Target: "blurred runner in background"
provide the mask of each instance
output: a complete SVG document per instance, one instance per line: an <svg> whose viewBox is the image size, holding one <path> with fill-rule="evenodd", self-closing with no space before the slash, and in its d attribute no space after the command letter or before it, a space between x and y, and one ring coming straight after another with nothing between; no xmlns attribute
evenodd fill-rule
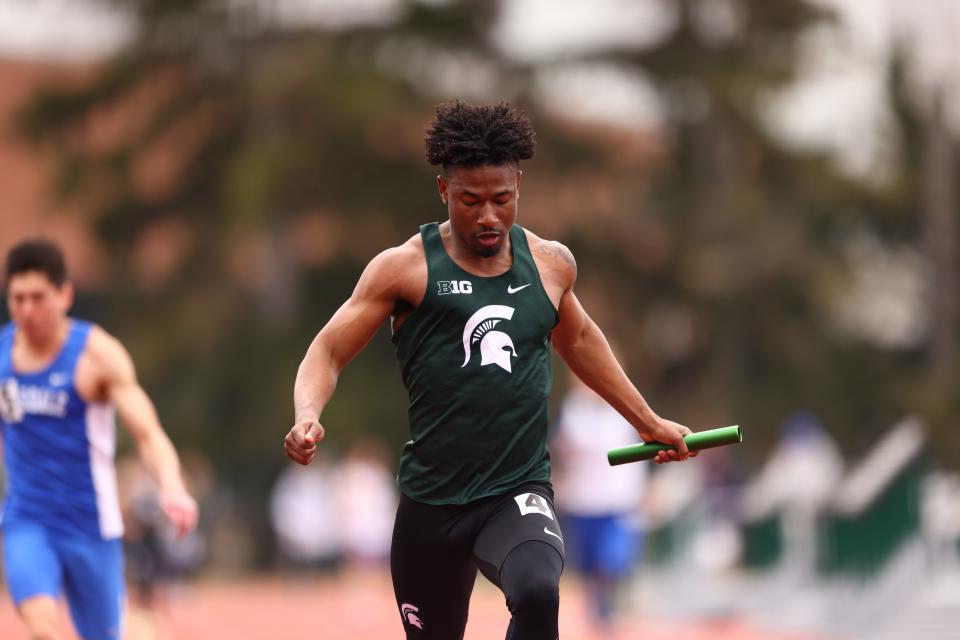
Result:
<svg viewBox="0 0 960 640"><path fill-rule="evenodd" d="M279 474L272 491L270 501L270 516L276 538L282 566L300 573L306 573L332 571L339 567L342 559L342 544L337 515L337 503L335 473L326 456L321 456L315 465L308 467L290 464Z"/></svg>
<svg viewBox="0 0 960 640"><path fill-rule="evenodd" d="M194 528L197 518L197 505L185 487L176 451L161 426L153 404L137 380L131 358L121 343L98 326L67 316L74 297L60 248L46 240L26 241L14 246L7 256L4 280L11 322L0 329L0 416L4 445L4 460L9 482L2 522L4 569L9 590L31 639L59 639L57 597L65 594L75 628L84 640L115 640L122 636L121 622L125 598L122 543L123 529L114 464L115 440L114 412L132 435L140 455L160 489L159 507L181 537Z"/></svg>
<svg viewBox="0 0 960 640"><path fill-rule="evenodd" d="M583 577L592 608L591 614L599 632L605 634L611 631L617 596L640 558L643 541L643 522L642 507L648 470L646 464L629 464L611 467L606 456L608 449L632 444L640 440L635 429L604 400L572 375L571 388L562 403L551 448L558 499L557 503L566 534L567 554L571 564Z"/></svg>

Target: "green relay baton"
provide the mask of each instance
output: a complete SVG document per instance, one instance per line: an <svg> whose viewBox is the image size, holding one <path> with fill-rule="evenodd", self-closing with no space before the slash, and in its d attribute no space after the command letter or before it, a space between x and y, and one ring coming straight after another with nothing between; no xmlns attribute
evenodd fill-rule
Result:
<svg viewBox="0 0 960 640"><path fill-rule="evenodd" d="M694 451L742 442L742 436L739 424L692 433L685 436L684 440L690 451ZM626 446L609 450L607 455L609 464L613 466L637 461L653 459L658 452L672 449L672 446L655 442L650 442Z"/></svg>

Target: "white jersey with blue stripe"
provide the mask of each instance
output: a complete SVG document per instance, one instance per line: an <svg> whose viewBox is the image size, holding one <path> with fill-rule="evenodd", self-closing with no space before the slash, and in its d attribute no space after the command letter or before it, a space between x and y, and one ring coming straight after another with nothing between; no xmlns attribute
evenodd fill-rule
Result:
<svg viewBox="0 0 960 640"><path fill-rule="evenodd" d="M3 514L3 523L29 521L68 535L110 539L122 536L123 529L118 500L114 460L116 433L113 405L106 403L89 403L79 396L75 383L77 364L85 348L93 324L70 318L68 337L60 352L49 366L39 372L23 373L14 370L12 354L15 326L11 323L0 328L0 417L8 489Z"/></svg>

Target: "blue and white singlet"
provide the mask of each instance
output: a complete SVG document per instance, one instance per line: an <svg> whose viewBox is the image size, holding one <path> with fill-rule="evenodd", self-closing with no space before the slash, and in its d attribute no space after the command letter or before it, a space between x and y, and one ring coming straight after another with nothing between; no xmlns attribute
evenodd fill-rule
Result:
<svg viewBox="0 0 960 640"><path fill-rule="evenodd" d="M12 355L15 326L11 323L0 328L0 423L8 484L2 523L31 522L68 535L107 540L122 536L123 528L118 500L114 460L116 433L113 405L106 403L88 403L79 396L75 384L77 363L86 345L92 324L71 318L68 336L60 352L48 367L34 373L20 373L14 369Z"/></svg>

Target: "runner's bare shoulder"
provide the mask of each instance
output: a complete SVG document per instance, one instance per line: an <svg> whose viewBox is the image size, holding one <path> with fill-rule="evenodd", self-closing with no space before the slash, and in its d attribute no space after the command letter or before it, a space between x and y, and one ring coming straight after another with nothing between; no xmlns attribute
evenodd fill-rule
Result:
<svg viewBox="0 0 960 640"><path fill-rule="evenodd" d="M541 238L529 230L524 229L530 249L545 284L554 283L566 289L573 286L577 275L577 264L571 251L562 243Z"/></svg>
<svg viewBox="0 0 960 640"><path fill-rule="evenodd" d="M91 329L83 352L77 364L76 386L79 393L86 401L101 401L107 398L107 387L115 383L135 378L134 366L129 354L121 342L98 325L94 325Z"/></svg>
<svg viewBox="0 0 960 640"><path fill-rule="evenodd" d="M401 244L383 251L372 259L364 273L358 286L371 287L375 295L389 296L416 306L421 301L426 288L427 270L422 238L417 234Z"/></svg>

